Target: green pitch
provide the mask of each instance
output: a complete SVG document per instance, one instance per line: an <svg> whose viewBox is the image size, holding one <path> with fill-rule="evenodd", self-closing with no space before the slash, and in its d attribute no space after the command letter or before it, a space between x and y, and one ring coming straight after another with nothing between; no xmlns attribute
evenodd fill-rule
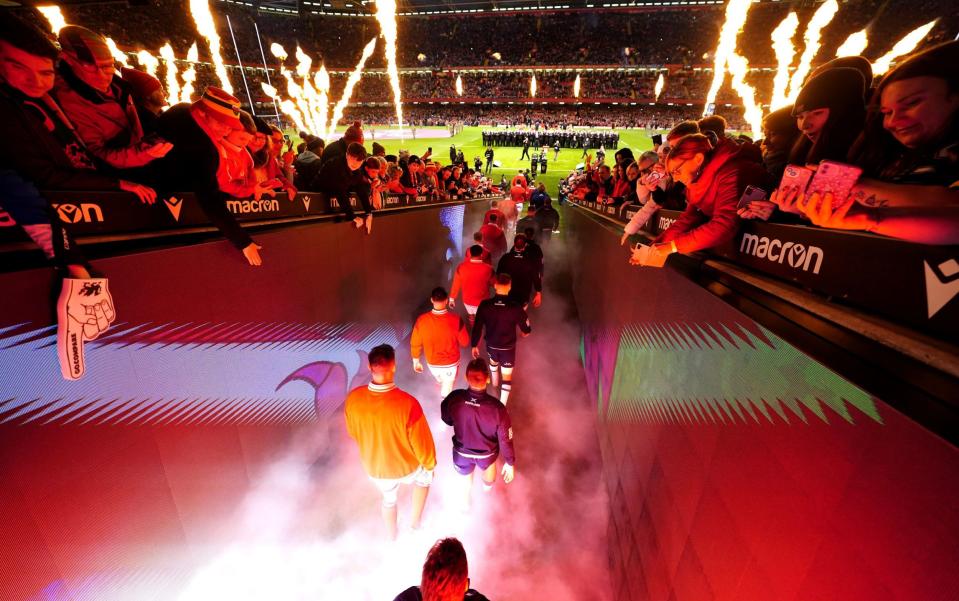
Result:
<svg viewBox="0 0 959 601"><path fill-rule="evenodd" d="M389 154L395 154L401 149L409 150L412 154L421 155L432 145L434 156L443 164L449 163L449 146L453 144L462 149L465 157L471 166L474 157L478 156L483 159L485 168L484 148L482 144L482 127L467 127L453 138L426 138L431 130L445 131L445 127L417 127L417 140L408 136L406 140L384 139L380 135L376 135L376 142L383 145ZM558 161L554 162L552 148L548 153L548 170L546 174L538 174L536 181L545 183L548 193L555 199L557 192L559 179L566 176L582 161L582 149L563 148L560 152ZM522 151L521 147L500 147L494 147L495 159L503 165L499 168L493 167L492 177L494 182L499 182L501 174L505 174L508 181L521 169L527 169L531 166L528 160L519 161ZM620 148L627 147L631 148L635 155L652 148L650 133L642 129L620 129ZM607 149L607 163L612 163L615 150ZM365 144L369 150L373 141L367 132ZM383 126L374 127L377 134L389 129ZM295 132L290 131L289 134L295 136Z"/></svg>

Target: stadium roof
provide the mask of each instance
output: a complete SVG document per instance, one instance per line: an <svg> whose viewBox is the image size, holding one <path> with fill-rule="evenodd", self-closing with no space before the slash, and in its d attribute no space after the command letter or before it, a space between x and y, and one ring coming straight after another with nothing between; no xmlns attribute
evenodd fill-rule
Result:
<svg viewBox="0 0 959 601"><path fill-rule="evenodd" d="M724 5L724 0L514 0L398 0L398 13L402 16L419 15L495 13L512 13L516 12L611 8L616 9L637 9L691 7L689 8ZM285 14L313 13L348 16L370 16L373 12L374 0L219 0L264 11Z"/></svg>

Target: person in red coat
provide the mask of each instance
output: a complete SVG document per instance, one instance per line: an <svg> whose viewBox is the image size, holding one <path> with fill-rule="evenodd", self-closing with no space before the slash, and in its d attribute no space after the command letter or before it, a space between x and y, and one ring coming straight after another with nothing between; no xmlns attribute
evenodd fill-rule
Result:
<svg viewBox="0 0 959 601"><path fill-rule="evenodd" d="M425 370L419 357L425 353L428 368L441 387L441 399L446 397L452 390L457 377L460 358L460 347L465 347L469 340L469 335L460 317L448 310L449 295L443 287L436 287L431 293L432 310L419 316L415 323L410 339L413 368L416 373L421 373Z"/></svg>
<svg viewBox="0 0 959 601"><path fill-rule="evenodd" d="M714 149L708 138L701 134L691 134L680 139L672 147L666 161L666 169L673 179L686 185L687 207L677 220L655 239L647 262L654 263L653 259L663 259L662 255L677 253L689 253L718 246L732 239L736 234L740 224L736 206L747 185L761 187L766 179L762 165L754 160L734 140L722 139ZM637 254L633 255L632 263L640 264Z"/></svg>
<svg viewBox="0 0 959 601"><path fill-rule="evenodd" d="M481 227L480 231L482 235L482 245L490 252L492 260L495 262L506 252L507 248L506 235L503 228L506 224L500 224L497 215L491 215L489 222Z"/></svg>
<svg viewBox="0 0 959 601"><path fill-rule="evenodd" d="M490 297L494 273L492 266L483 259L484 248L478 244L470 247L467 259L456 268L450 294L449 306L455 306L455 299L462 289L463 305L467 312L470 328L474 323L476 312L480 303Z"/></svg>

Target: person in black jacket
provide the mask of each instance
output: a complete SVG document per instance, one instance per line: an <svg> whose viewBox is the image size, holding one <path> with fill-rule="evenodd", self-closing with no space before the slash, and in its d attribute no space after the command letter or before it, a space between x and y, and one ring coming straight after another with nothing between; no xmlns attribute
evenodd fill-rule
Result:
<svg viewBox="0 0 959 601"><path fill-rule="evenodd" d="M552 206L552 200L548 197L546 197L544 206L537 210L534 218L539 226L540 234L539 244L547 244L551 238L553 232L558 229L560 220L559 213Z"/></svg>
<svg viewBox="0 0 959 601"><path fill-rule="evenodd" d="M364 143L364 133L362 129L362 123L359 121L354 121L345 131L343 137L327 145L324 149L321 159L321 170L326 163L345 156L348 148L350 144L355 143L362 146Z"/></svg>
<svg viewBox="0 0 959 601"><path fill-rule="evenodd" d="M394 601L489 601L485 596L469 587L470 583L466 553L461 542L455 538L446 538L436 542L430 550L423 568L420 586L410 587L395 597Z"/></svg>
<svg viewBox="0 0 959 601"><path fill-rule="evenodd" d="M478 345L485 331L487 352L489 359L490 372L492 385L500 387L500 400L505 405L511 390L511 378L514 366L517 337L516 329L520 328L523 338L531 333L531 326L526 312L522 305L509 297L512 281L509 273L499 273L494 280L495 297L484 300L478 307L471 335L472 354L474 359L478 359L480 355ZM500 385L500 374L502 370L502 385Z"/></svg>
<svg viewBox="0 0 959 601"><path fill-rule="evenodd" d="M475 467L481 470L484 490L489 491L493 486L496 476L496 465L498 457L502 455L504 462L502 473L505 484L511 482L514 476L515 456L512 439L513 433L510 418L505 406L495 397L488 394L489 373L486 363L480 359L474 359L467 365L466 378L470 388L452 391L441 403L441 419L448 425L453 427L453 465L458 474L466 477L464 507L467 511L471 504L471 492Z"/></svg>
<svg viewBox="0 0 959 601"><path fill-rule="evenodd" d="M191 104L181 103L170 108L157 119L156 132L161 138L173 144L173 149L163 157L152 162L144 168L145 176L159 188L166 190L168 196L184 192L192 192L206 215L234 246L240 250L251 266L263 264L259 252L261 248L239 225L226 205L226 195L220 190L217 175L220 156L217 143L234 129L241 129L244 125L239 121L240 104L238 99L222 90L211 86L207 88L201 98Z"/></svg>
<svg viewBox="0 0 959 601"><path fill-rule="evenodd" d="M294 186L300 190L310 190L309 186L313 183L322 165L322 157L324 153L324 142L321 138L315 137L311 137L307 143L303 152L298 155L293 164L295 170L294 181Z"/></svg>
<svg viewBox="0 0 959 601"><path fill-rule="evenodd" d="M369 205L369 185L364 185L363 176L360 172L367 158L367 153L364 147L357 143L351 143L344 155L328 162L324 162L310 189L325 193L331 200L336 199L339 206L344 212L347 220L353 222L354 226L358 228L365 225L366 219L355 215L350 202L350 195L356 192L360 201L364 203L365 217L372 218L372 209Z"/></svg>
<svg viewBox="0 0 959 601"><path fill-rule="evenodd" d="M526 235L522 233L515 236L513 248L498 261L497 273L510 274L512 285L509 295L511 299L522 305L524 309L529 305L531 295L535 291L532 301L533 307L539 307L542 300L542 262L528 252Z"/></svg>

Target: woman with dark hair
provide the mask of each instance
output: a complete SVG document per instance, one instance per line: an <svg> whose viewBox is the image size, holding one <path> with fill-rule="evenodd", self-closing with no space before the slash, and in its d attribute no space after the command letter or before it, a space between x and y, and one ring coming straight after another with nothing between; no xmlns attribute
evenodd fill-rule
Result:
<svg viewBox="0 0 959 601"><path fill-rule="evenodd" d="M781 203L799 209L817 225L839 229L864 230L901 239L930 244L959 244L959 88L959 42L948 42L916 54L901 63L884 77L873 95L867 127L850 154L856 164L863 168L865 177L858 182L843 205L833 209L830 196L792 199Z"/></svg>
<svg viewBox="0 0 959 601"><path fill-rule="evenodd" d="M792 113L798 128L802 133L793 146L788 163L799 165L818 165L822 160L845 161L850 148L862 131L866 116L863 98L866 83L858 70L844 67L829 69L808 80L800 92L794 105Z"/></svg>
<svg viewBox="0 0 959 601"><path fill-rule="evenodd" d="M666 172L675 180L685 185L687 207L677 220L654 240L650 260L676 252L689 253L714 247L729 241L735 234L740 224L736 211L738 201L747 185L761 186L765 180L765 172L762 166L751 158L750 152L732 140L722 140L714 149L708 138L700 133L683 137L674 143L666 159ZM641 264L639 254L635 253L630 263Z"/></svg>

